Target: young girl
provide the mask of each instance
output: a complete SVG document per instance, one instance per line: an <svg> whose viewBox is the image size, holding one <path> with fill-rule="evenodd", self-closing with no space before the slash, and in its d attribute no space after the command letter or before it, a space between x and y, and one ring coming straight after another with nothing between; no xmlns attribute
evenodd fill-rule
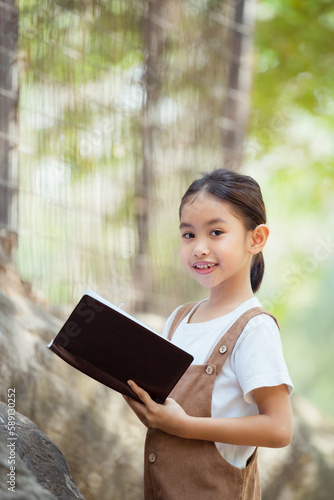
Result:
<svg viewBox="0 0 334 500"><path fill-rule="evenodd" d="M193 182L182 198L180 207L181 257L186 270L203 286L210 290L209 298L196 303L187 304L175 310L167 321L163 334L175 344L193 355L194 361L163 405L156 404L145 391L136 385L135 381L129 381L130 388L141 398L142 404L126 397L129 404L143 423L148 427L145 450L145 500L259 500L261 496L257 465L257 447L283 447L289 444L292 431L292 420L289 395L293 389L283 356L279 333L275 318L263 310L254 294L261 284L264 268L262 252L269 234L261 191L257 182L250 177L223 169L218 169Z"/></svg>

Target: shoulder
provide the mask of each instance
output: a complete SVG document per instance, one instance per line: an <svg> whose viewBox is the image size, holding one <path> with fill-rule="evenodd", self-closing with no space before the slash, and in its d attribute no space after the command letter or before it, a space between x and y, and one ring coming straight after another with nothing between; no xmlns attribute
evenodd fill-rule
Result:
<svg viewBox="0 0 334 500"><path fill-rule="evenodd" d="M173 321L175 317L177 312L182 306L179 306L173 311L167 319L165 323L164 328L162 334L163 337L167 338L169 330Z"/></svg>
<svg viewBox="0 0 334 500"><path fill-rule="evenodd" d="M176 308L167 319L163 330L162 336L167 338L170 329L174 321L179 317L181 320L187 316L197 304L196 302L190 302L181 305Z"/></svg>
<svg viewBox="0 0 334 500"><path fill-rule="evenodd" d="M276 318L269 313L265 311L264 312L255 316L250 319L246 325L243 333L247 334L251 334L251 332L262 331L279 333L279 327Z"/></svg>
<svg viewBox="0 0 334 500"><path fill-rule="evenodd" d="M264 312L250 319L244 328L235 346L234 355L241 355L246 349L248 353L258 350L261 351L275 349L281 350L281 344L280 331L277 323L273 316Z"/></svg>
<svg viewBox="0 0 334 500"><path fill-rule="evenodd" d="M261 314L250 319L239 338L237 342L230 358L231 366L237 376L240 385L244 393L245 402L254 403L253 390L260 387L268 387L280 385L285 383L291 393L293 387L284 358L283 349L279 329L274 319L269 314Z"/></svg>
<svg viewBox="0 0 334 500"><path fill-rule="evenodd" d="M238 312L239 317L245 314L249 314L252 310L256 310L256 315L250 318L245 327L243 332L243 336L255 330L261 329L259 330L265 329L268 331L274 331L277 333L279 332L279 328L277 320L271 313L265 310L260 302L256 296L243 303Z"/></svg>
<svg viewBox="0 0 334 500"><path fill-rule="evenodd" d="M245 302L234 311L234 316L233 321L241 320L241 322L244 326L238 341L239 343L246 337L253 334L262 332L260 333L270 332L279 335L279 327L276 318L263 308L261 303L256 296ZM241 319L244 315L244 320Z"/></svg>

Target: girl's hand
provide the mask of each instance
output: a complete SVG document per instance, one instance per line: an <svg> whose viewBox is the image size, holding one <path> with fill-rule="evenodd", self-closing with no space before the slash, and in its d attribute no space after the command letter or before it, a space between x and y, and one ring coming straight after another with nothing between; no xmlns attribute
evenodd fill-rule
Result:
<svg viewBox="0 0 334 500"><path fill-rule="evenodd" d="M179 404L174 400L170 398L167 398L163 405L155 403L147 392L141 388L133 381L128 381L128 384L141 400L144 403L142 404L129 397L124 396L126 401L144 425L150 428L156 428L167 433L177 436L183 437L184 427L185 429L188 416Z"/></svg>
<svg viewBox="0 0 334 500"><path fill-rule="evenodd" d="M228 418L190 417L175 400L168 397L163 405L159 405L152 400L149 394L132 381L128 381L130 387L139 397L144 405L128 397L125 398L130 406L144 424L148 427L156 428L172 435L184 438L218 442L243 446L257 446L277 448L287 446L291 440L292 426L292 418L289 393L285 384L274 387L264 387L253 390L254 396L259 410L259 414L242 417Z"/></svg>

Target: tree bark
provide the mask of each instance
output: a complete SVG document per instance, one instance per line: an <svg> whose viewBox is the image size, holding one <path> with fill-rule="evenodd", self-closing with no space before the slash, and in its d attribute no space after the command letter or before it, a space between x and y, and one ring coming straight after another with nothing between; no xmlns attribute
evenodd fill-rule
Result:
<svg viewBox="0 0 334 500"><path fill-rule="evenodd" d="M250 94L252 82L253 64L253 59L252 55L253 47L253 31L255 22L256 0L227 0L225 8L225 20L228 30L228 48L229 52L228 61L228 82L224 107L223 130L223 144L224 164L229 168L236 170L240 169L242 161L244 145L249 119L250 101Z"/></svg>
<svg viewBox="0 0 334 500"><path fill-rule="evenodd" d="M2 259L13 260L13 251L16 247L18 226L18 118L18 104L19 94L17 52L18 30L18 11L15 4L15 0L2 0L0 7L0 255Z"/></svg>
<svg viewBox="0 0 334 500"><path fill-rule="evenodd" d="M141 114L142 162L136 174L136 181L135 208L138 238L138 249L135 262L135 277L137 293L136 308L143 311L147 311L152 290L152 276L153 270L150 261L149 237L153 207L154 168L156 144L156 131L158 127L157 109L160 89L163 78L163 58L165 39L165 33L163 27L163 18L164 0L147 0L142 19L144 50L144 67L142 79L143 93L143 98Z"/></svg>

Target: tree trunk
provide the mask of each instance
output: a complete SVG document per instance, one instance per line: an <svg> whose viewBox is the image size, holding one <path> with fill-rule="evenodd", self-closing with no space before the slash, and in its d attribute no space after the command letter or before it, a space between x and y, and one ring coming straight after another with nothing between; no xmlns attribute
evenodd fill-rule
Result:
<svg viewBox="0 0 334 500"><path fill-rule="evenodd" d="M154 165L155 161L156 139L155 134L158 127L157 109L160 88L163 77L163 58L165 34L162 25L164 0L148 0L146 4L146 10L143 14L142 21L145 63L142 80L143 90L143 99L141 115L142 159L142 163L137 172L136 181L135 209L138 235L138 249L135 264L135 277L137 294L136 309L147 311L152 290L152 275L153 271L149 257L149 243L150 221L153 209Z"/></svg>
<svg viewBox="0 0 334 500"><path fill-rule="evenodd" d="M18 11L15 4L15 0L3 0L0 5L0 257L2 261L11 261L13 257L13 251L16 247L18 224L18 119L18 101L19 95L18 74L17 55L16 51L18 36Z"/></svg>
<svg viewBox="0 0 334 500"><path fill-rule="evenodd" d="M228 82L224 107L223 132L222 142L223 140L224 163L226 167L236 170L240 168L242 162L244 143L246 135L249 117L250 101L250 94L252 81L253 63L252 57L253 41L253 30L255 22L256 0L227 0L224 19L228 29L228 48L229 52L228 61Z"/></svg>

